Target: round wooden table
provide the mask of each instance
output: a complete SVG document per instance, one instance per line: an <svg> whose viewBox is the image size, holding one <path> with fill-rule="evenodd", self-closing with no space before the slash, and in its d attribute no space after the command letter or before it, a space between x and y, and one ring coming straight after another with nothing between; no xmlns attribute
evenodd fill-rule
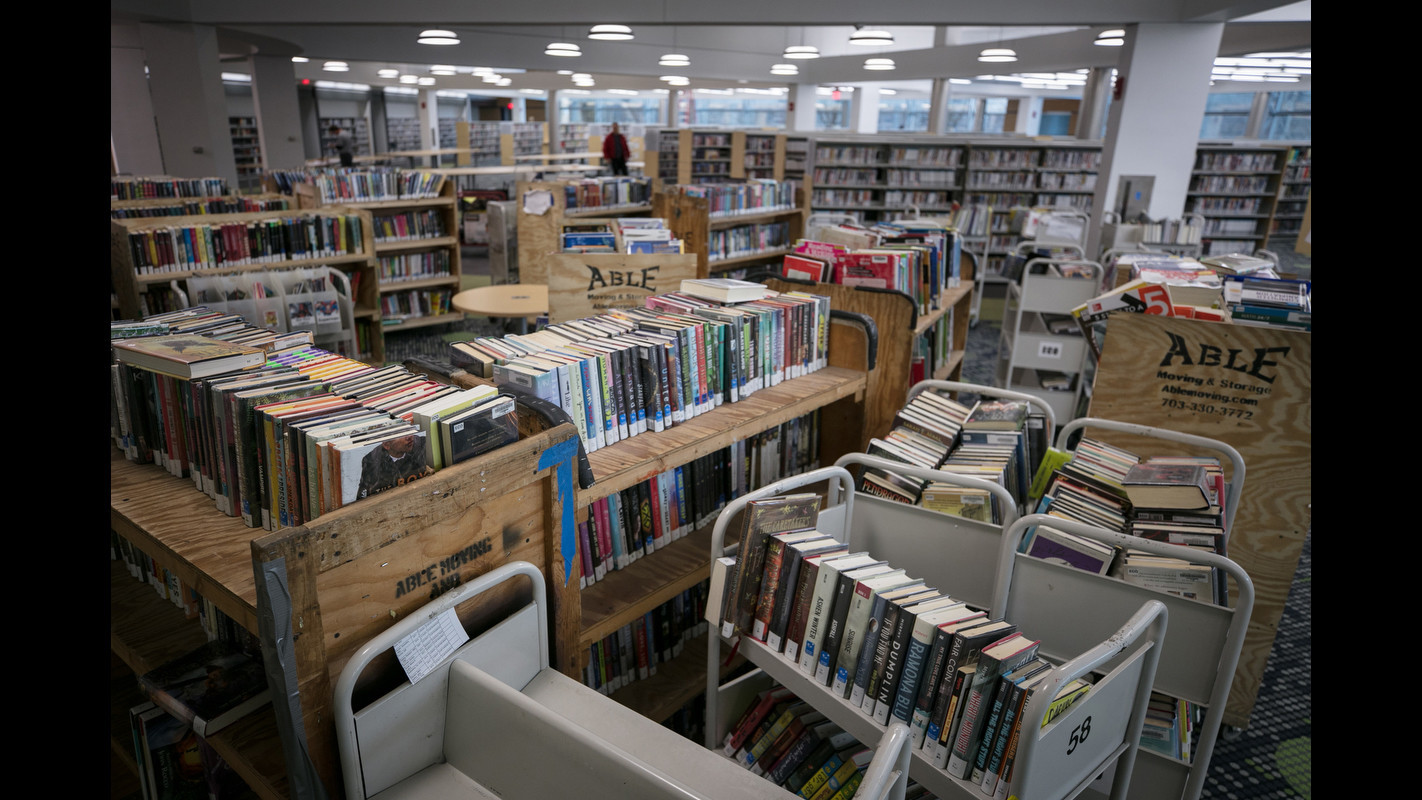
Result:
<svg viewBox="0 0 1422 800"><path fill-rule="evenodd" d="M494 318L517 318L520 323L520 334L528 331L528 318L548 314L548 286L540 284L504 284L473 288L455 294L451 300L452 306L461 312Z"/></svg>

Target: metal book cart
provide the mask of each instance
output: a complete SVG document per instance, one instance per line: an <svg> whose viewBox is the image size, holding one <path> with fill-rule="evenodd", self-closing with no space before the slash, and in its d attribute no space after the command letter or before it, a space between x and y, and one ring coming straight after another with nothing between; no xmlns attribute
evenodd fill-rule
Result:
<svg viewBox="0 0 1422 800"><path fill-rule="evenodd" d="M1171 621L1154 687L1159 692L1204 706L1207 712L1191 746L1192 757L1189 763L1143 749L1129 795L1132 800L1197 800L1203 788L1254 604L1253 581L1237 563L1225 557L1099 529L1080 535L1221 569L1234 584L1233 608L1159 592L1112 577L1098 575L1014 553L1026 528L1004 536L993 608L1042 632L1042 651L1049 656L1073 653L1110 626L1110 614L1074 613L1083 607L1101 612L1130 607L1150 596L1166 604ZM1089 417L1067 422L1058 434L1056 448L1066 451L1074 436L1089 429L1111 431L1174 442L1219 453L1228 467L1224 506L1226 542L1240 502L1245 476L1245 461L1235 448L1219 440L1148 426ZM1062 527L1060 518L1031 515L1019 521L1049 519L1052 527ZM1003 567L1008 561L1016 563L1009 574Z"/></svg>
<svg viewBox="0 0 1422 800"><path fill-rule="evenodd" d="M541 571L529 563L517 560L447 592L374 637L352 656L335 683L335 714L342 773L347 800L469 797L532 800L566 796L611 800L714 800L731 797L759 800L791 800L794 795L550 667L546 591ZM516 578L525 579L489 596L497 597L511 589L530 599L481 634L466 642L416 682L405 681L357 710L352 704L364 668L394 649L429 636L430 626L460 625L454 609ZM858 795L870 800L902 800L908 736L905 728L882 731Z"/></svg>
<svg viewBox="0 0 1422 800"><path fill-rule="evenodd" d="M1146 707L1166 629L1166 606L1157 598L1146 598L1133 613L1118 606L1096 616L1113 629L1058 663L1041 693L1030 702L1025 718L1042 719L1056 687L1098 669L1110 669L1079 702L1057 720L1021 739L1010 793L1022 800L1053 800L1079 795L1101 773L1112 770L1114 799L1125 799L1131 777ZM855 513L875 513L854 490L854 477L842 466L821 469L775 483L733 501L719 514L711 535L712 559L726 556L725 529L748 502L827 483L827 498L816 527L856 550L864 549L955 597L963 596L952 582L965 567L975 566L952 557L956 537L950 528L928 525L901 530L865 546L866 535L855 533ZM734 720L730 718L753 696L759 671L770 676L863 743L879 740L887 729L804 672L787 657L748 637L741 637L738 650L760 669L723 687L719 685L718 656L720 644L719 611L708 610L707 748L716 748ZM983 797L979 786L937 769L921 750L906 753L908 774L940 799ZM941 472L942 480L973 480ZM903 723L894 720L887 730L903 728ZM1079 736L1084 725L1091 731L1087 738ZM1008 559L1007 569L1015 569L1015 559ZM1041 635L1023 624L1022 630Z"/></svg>
<svg viewBox="0 0 1422 800"><path fill-rule="evenodd" d="M280 332L311 330L314 345L353 358L358 355L355 333L354 300L348 274L339 269L329 266L290 269L275 265L260 272L238 270L188 277L185 288L176 278L169 283L183 309L198 304L216 311L239 314L250 324ZM260 295L252 290L258 282L268 290Z"/></svg>

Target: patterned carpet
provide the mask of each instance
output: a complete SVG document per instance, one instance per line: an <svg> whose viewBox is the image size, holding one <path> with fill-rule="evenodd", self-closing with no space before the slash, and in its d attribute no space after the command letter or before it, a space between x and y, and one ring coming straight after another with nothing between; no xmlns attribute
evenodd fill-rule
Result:
<svg viewBox="0 0 1422 800"><path fill-rule="evenodd" d="M1242 730L1226 730L1216 746L1201 799L1206 800L1281 800L1285 798L1311 799L1311 534L1305 541L1292 588L1287 599L1248 727ZM387 356L392 362L415 356L447 363L449 341L501 333L503 325L484 319L471 318L442 327L387 335ZM991 386L1001 327L985 318L969 331L962 381ZM465 283L487 281L487 261L479 250L466 249L464 257ZM1309 258L1290 252L1279 252L1282 269L1309 279Z"/></svg>

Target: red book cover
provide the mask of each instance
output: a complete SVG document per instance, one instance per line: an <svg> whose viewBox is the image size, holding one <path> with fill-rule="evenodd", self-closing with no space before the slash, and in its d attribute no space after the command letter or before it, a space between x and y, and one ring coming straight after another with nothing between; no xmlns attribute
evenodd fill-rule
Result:
<svg viewBox="0 0 1422 800"><path fill-rule="evenodd" d="M654 549L659 549L669 542L662 521L658 485L659 476L654 476L648 480L651 509L651 521L654 544Z"/></svg>
<svg viewBox="0 0 1422 800"><path fill-rule="evenodd" d="M608 511L608 500L604 498L594 503L598 516L598 545L604 564L614 567L618 565L608 563L612 560L611 523Z"/></svg>
<svg viewBox="0 0 1422 800"><path fill-rule="evenodd" d="M786 278L811 280L822 283L829 274L829 262L821 259L788 254L784 256L782 267L782 273Z"/></svg>
<svg viewBox="0 0 1422 800"><path fill-rule="evenodd" d="M898 268L898 259L896 255L884 253L864 253L850 252L841 257L837 267L836 282L844 285L891 289L895 288Z"/></svg>

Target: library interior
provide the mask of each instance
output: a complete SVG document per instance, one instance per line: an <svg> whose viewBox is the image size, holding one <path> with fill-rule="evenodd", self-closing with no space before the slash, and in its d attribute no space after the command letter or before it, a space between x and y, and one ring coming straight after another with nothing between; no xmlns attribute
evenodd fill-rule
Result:
<svg viewBox="0 0 1422 800"><path fill-rule="evenodd" d="M550 0L521 4L111 0L111 800L558 797L652 798L1270 800L1311 797L1311 0L847 2L843 0Z"/></svg>

